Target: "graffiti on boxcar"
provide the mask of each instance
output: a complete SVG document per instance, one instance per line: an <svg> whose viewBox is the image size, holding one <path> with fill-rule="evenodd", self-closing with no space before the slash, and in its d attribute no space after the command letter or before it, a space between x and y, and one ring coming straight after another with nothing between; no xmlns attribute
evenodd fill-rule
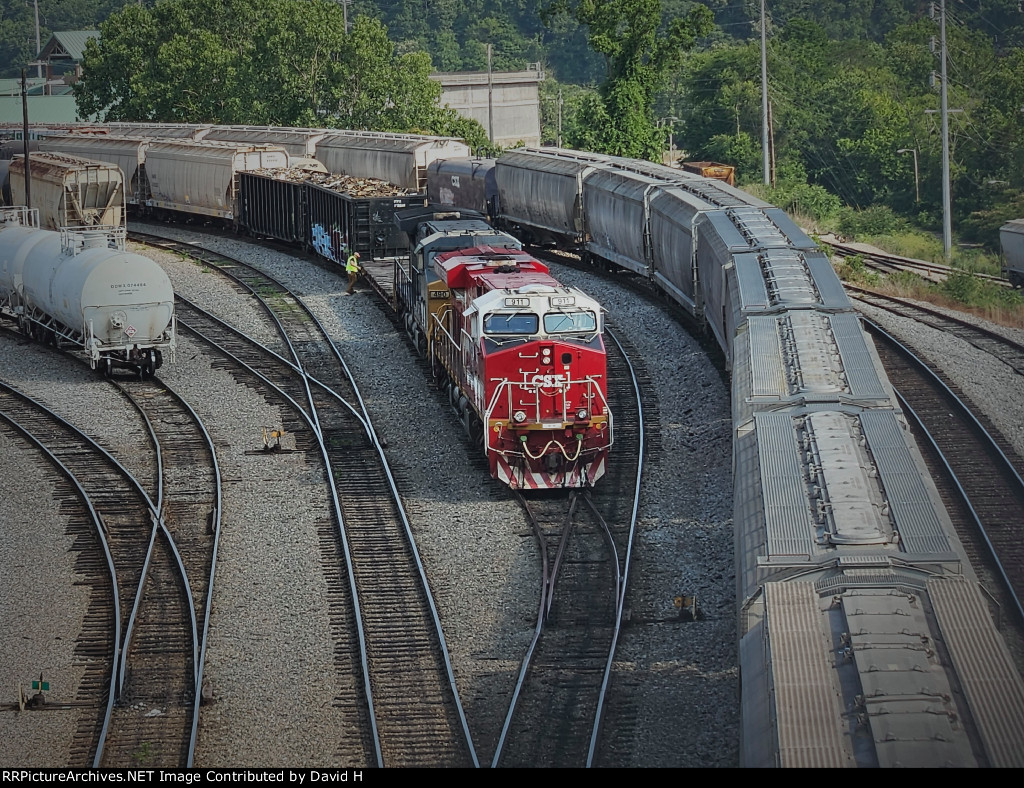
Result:
<svg viewBox="0 0 1024 788"><path fill-rule="evenodd" d="M347 248L347 239L336 226L329 233L321 224L315 224L312 229L313 243L314 248L318 254L336 263L341 264L344 253Z"/></svg>

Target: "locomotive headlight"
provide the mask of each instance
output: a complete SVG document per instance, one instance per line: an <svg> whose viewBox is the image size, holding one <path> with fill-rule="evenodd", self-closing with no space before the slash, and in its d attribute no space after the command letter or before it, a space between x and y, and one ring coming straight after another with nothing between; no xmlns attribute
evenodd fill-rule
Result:
<svg viewBox="0 0 1024 788"><path fill-rule="evenodd" d="M526 420L527 416L526 412L519 410L521 411L516 411L513 415L513 420L517 423L522 423Z"/></svg>
<svg viewBox="0 0 1024 788"><path fill-rule="evenodd" d="M576 413L576 418L581 421L587 419L589 414L587 410L581 407Z"/></svg>
<svg viewBox="0 0 1024 788"><path fill-rule="evenodd" d="M552 349L549 347L544 347L541 352L541 363L545 365L550 365L552 362Z"/></svg>

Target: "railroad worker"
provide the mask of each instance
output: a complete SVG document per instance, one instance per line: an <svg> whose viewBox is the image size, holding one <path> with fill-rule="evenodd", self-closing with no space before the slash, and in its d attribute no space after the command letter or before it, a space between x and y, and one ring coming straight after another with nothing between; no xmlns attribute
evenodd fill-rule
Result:
<svg viewBox="0 0 1024 788"><path fill-rule="evenodd" d="M359 269L358 261L360 256L358 252L351 252L347 258L346 265L346 271L348 275L348 286L346 295L351 295L354 291L354 287L358 277Z"/></svg>

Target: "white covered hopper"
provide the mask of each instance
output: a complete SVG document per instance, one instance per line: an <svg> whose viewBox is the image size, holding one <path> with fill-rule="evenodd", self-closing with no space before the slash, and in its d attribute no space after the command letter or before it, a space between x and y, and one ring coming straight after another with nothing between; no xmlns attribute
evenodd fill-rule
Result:
<svg viewBox="0 0 1024 788"><path fill-rule="evenodd" d="M224 142L208 142L152 140L146 154L146 170L151 195L148 204L153 207L230 219L235 217L239 172L269 168L288 168L289 155L282 147Z"/></svg>

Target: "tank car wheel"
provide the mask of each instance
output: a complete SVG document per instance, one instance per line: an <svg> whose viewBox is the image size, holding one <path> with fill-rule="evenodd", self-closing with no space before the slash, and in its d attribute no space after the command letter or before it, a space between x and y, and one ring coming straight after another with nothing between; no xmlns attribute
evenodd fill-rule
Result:
<svg viewBox="0 0 1024 788"><path fill-rule="evenodd" d="M150 378L154 376L158 365L156 357L156 353L152 348L148 353L148 357L143 367L144 377Z"/></svg>

